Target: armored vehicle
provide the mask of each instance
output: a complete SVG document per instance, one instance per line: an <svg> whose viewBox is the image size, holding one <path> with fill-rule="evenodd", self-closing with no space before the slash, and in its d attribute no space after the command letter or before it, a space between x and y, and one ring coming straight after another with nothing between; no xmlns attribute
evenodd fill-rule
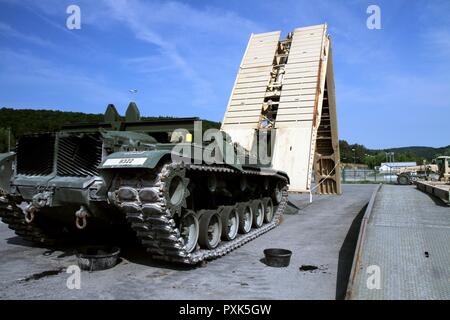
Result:
<svg viewBox="0 0 450 320"><path fill-rule="evenodd" d="M428 180L432 178L438 174L438 166L435 164L424 164L422 165L402 168L397 174L397 183L401 185L408 185L418 180Z"/></svg>
<svg viewBox="0 0 450 320"><path fill-rule="evenodd" d="M397 180L398 184L405 185L409 185L415 181L422 180L437 180L447 182L450 180L450 157L446 156L440 156L433 160L434 163L432 164L410 167L402 169L397 175Z"/></svg>
<svg viewBox="0 0 450 320"><path fill-rule="evenodd" d="M450 156L439 156L441 157L437 157L435 161L438 167L439 176L439 180L447 183L450 182Z"/></svg>
<svg viewBox="0 0 450 320"><path fill-rule="evenodd" d="M85 239L89 236L101 235L106 230L116 239L123 238L128 231L137 238L152 258L191 264L223 255L275 227L286 206L289 179L285 173L275 170L235 144L225 132L219 131L209 135L196 131L197 118L141 120L136 104L130 103L125 118L121 118L113 105L108 105L104 123L63 126L59 132L23 135L18 140L15 152L0 154L0 212L3 222L23 238L46 245L52 245L64 239Z"/></svg>

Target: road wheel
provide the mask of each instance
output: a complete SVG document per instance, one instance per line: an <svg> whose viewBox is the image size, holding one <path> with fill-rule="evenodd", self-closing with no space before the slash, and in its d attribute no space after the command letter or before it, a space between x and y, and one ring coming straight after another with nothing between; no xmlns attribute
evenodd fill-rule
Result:
<svg viewBox="0 0 450 320"><path fill-rule="evenodd" d="M259 228L263 225L264 221L264 206L261 200L255 200L254 199L252 208L253 210L253 221L252 223L254 228Z"/></svg>
<svg viewBox="0 0 450 320"><path fill-rule="evenodd" d="M198 220L192 211L188 211L180 220L180 233L182 238L184 242L184 249L189 253L196 249L197 243L199 236L199 224Z"/></svg>
<svg viewBox="0 0 450 320"><path fill-rule="evenodd" d="M273 203L271 198L266 198L263 200L264 208L264 222L269 223L273 220L274 214L274 208Z"/></svg>
<svg viewBox="0 0 450 320"><path fill-rule="evenodd" d="M217 247L219 243L221 238L222 228L222 222L219 215L214 211L209 210L205 210L204 214L201 216L200 221L199 242L200 246L206 249L213 249Z"/></svg>
<svg viewBox="0 0 450 320"><path fill-rule="evenodd" d="M252 209L249 205L248 203L242 203L238 205L239 223L239 232L243 234L250 232L252 224L253 215L252 213Z"/></svg>
<svg viewBox="0 0 450 320"><path fill-rule="evenodd" d="M222 225L222 239L225 240L230 241L236 238L239 228L239 216L237 211L235 207L224 207L221 213Z"/></svg>

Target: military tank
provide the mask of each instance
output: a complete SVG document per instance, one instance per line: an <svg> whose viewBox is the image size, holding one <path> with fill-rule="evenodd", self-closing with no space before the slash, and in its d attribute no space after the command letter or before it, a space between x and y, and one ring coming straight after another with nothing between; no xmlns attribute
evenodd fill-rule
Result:
<svg viewBox="0 0 450 320"><path fill-rule="evenodd" d="M0 154L0 217L16 234L28 240L46 245L54 245L63 240L85 239L106 230L118 241L129 231L136 237L152 258L189 264L222 256L273 228L278 224L286 206L289 177L283 172L275 170L232 142L226 133L219 131L206 139L196 131L197 118L141 120L136 104L130 103L124 120L113 105L107 106L104 123L63 126L59 132L24 135L19 138L15 152Z"/></svg>

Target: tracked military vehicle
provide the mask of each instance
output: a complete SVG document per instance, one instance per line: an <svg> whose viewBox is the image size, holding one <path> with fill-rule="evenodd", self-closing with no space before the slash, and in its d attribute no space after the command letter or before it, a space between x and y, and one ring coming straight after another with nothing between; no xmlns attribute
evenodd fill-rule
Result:
<svg viewBox="0 0 450 320"><path fill-rule="evenodd" d="M275 227L286 206L288 178L286 174L271 168L232 142L226 133L220 131L206 139L198 139L199 132L194 132L196 118L149 120L141 120L136 104L130 103L124 121L112 105L108 105L104 123L66 126L57 132L25 135L19 138L15 152L0 155L0 214L3 221L20 236L26 239L47 245L52 245L64 239L82 239L98 234L100 230L110 230L116 239L120 239L125 231L130 229L153 258L190 264L221 256ZM209 161L205 160L204 154L209 154Z"/></svg>

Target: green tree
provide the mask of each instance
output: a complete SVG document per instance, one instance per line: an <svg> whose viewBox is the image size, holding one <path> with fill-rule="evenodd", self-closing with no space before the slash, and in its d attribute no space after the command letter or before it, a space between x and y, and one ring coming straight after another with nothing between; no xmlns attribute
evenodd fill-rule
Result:
<svg viewBox="0 0 450 320"><path fill-rule="evenodd" d="M8 128L0 128L0 153L3 153L8 152L9 142L10 142L12 150L14 147L15 141L14 137L10 133Z"/></svg>

